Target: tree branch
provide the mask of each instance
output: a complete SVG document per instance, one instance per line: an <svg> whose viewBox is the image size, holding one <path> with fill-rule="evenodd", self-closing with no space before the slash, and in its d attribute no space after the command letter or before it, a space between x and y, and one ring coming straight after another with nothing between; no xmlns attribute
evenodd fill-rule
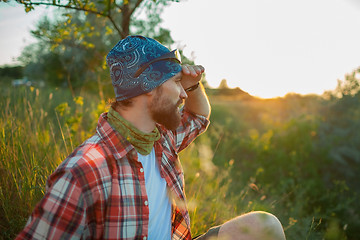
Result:
<svg viewBox="0 0 360 240"><path fill-rule="evenodd" d="M130 17L134 12L139 6L143 1L144 0L137 0L137 1L134 8L132 10L131 8Z"/></svg>
<svg viewBox="0 0 360 240"><path fill-rule="evenodd" d="M118 26L112 17L113 16L108 15L107 17L113 25L115 29L116 29L119 34L121 38L125 38L126 36L126 35Z"/></svg>
<svg viewBox="0 0 360 240"><path fill-rule="evenodd" d="M123 36L125 35L123 30L119 28L115 21L114 20L111 13L111 4L112 0L108 0L108 12L107 16L106 16L113 25L116 30L120 36L121 38L125 38L127 36Z"/></svg>
<svg viewBox="0 0 360 240"><path fill-rule="evenodd" d="M95 14L96 14L106 17L108 16L102 12L84 8L70 5L63 5L55 3L41 2L32 2L29 4L38 6L40 5L51 6L63 8L69 9L78 10Z"/></svg>
<svg viewBox="0 0 360 240"><path fill-rule="evenodd" d="M103 12L95 10L89 9L84 8L70 5L64 5L55 3L45 2L31 2L31 5L35 5L37 6L41 5L58 7L62 8L75 10L82 11L90 13L95 14L108 18L118 33L122 38L126 37L122 29L120 29L118 25L116 23L111 15L110 16L111 12L110 9L111 9L110 5L111 1L109 1L109 7L108 14L106 14Z"/></svg>

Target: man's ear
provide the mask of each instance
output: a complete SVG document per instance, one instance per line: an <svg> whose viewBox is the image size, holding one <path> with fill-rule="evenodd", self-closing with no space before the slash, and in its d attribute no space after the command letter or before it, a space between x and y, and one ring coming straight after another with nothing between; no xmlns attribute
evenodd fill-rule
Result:
<svg viewBox="0 0 360 240"><path fill-rule="evenodd" d="M153 90L144 94L144 95L146 98L148 102L152 102L153 99L155 95L155 91L153 88Z"/></svg>
<svg viewBox="0 0 360 240"><path fill-rule="evenodd" d="M152 97L155 93L154 94L155 89L154 89L151 91L144 94L150 97Z"/></svg>

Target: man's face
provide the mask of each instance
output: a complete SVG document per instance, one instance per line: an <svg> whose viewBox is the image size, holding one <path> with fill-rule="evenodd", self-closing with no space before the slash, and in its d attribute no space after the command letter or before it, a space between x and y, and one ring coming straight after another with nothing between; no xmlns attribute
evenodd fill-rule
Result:
<svg viewBox="0 0 360 240"><path fill-rule="evenodd" d="M181 84L181 72L179 74L170 79L160 86L154 90L154 96L151 102L149 107L150 113L154 121L165 126L168 130L175 130L179 125L181 120L181 116L179 111L179 107L187 97L187 96Z"/></svg>

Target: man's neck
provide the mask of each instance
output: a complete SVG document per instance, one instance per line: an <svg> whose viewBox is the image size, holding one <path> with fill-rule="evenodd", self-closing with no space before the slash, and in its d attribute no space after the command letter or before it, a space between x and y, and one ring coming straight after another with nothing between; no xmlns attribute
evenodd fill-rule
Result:
<svg viewBox="0 0 360 240"><path fill-rule="evenodd" d="M132 124L138 129L143 132L148 133L152 132L156 126L154 121L145 114L141 113L137 111L117 111L121 116Z"/></svg>
<svg viewBox="0 0 360 240"><path fill-rule="evenodd" d="M148 133L152 132L156 126L155 122L151 117L149 112L145 101L141 101L141 99L137 99L137 100L133 102L135 106L131 106L125 109L115 109L124 119L128 121L132 124L138 129L143 132Z"/></svg>

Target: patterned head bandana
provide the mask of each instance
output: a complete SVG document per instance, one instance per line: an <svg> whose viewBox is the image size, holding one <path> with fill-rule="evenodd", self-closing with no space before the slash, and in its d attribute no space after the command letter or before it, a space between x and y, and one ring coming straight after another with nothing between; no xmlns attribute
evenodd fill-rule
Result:
<svg viewBox="0 0 360 240"><path fill-rule="evenodd" d="M128 36L128 37L118 42L110 51L106 58L107 64L110 69L110 73L117 101L124 100L149 92L180 72L181 70L180 60L175 56L175 51L171 52L164 46L155 40L153 39L141 36Z"/></svg>

